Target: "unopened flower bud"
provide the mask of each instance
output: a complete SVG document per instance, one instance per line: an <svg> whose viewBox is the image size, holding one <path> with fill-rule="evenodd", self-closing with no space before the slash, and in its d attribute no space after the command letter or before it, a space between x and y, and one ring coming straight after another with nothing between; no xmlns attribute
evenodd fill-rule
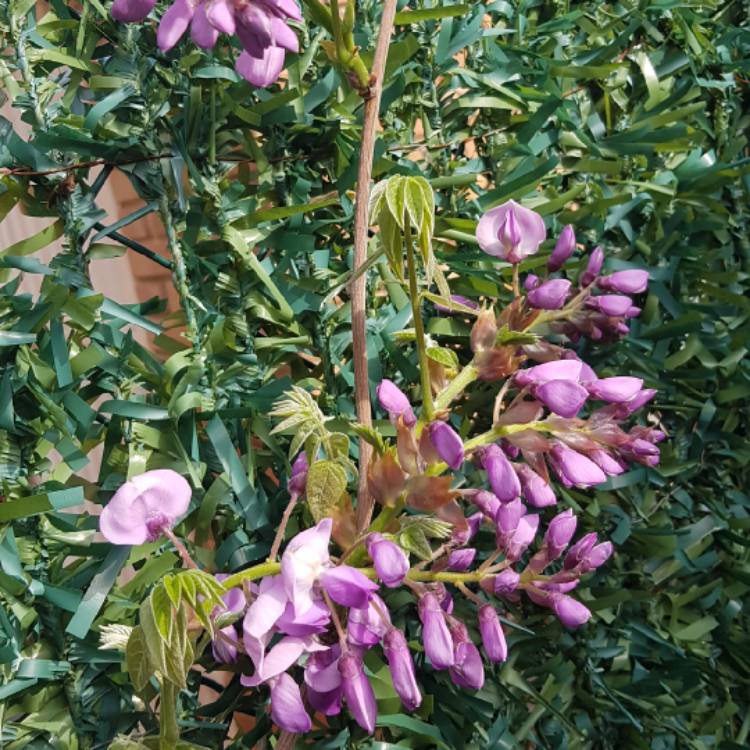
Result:
<svg viewBox="0 0 750 750"><path fill-rule="evenodd" d="M368 553L372 560L379 579L389 588L394 588L401 585L409 569L409 560L400 546L378 533L372 533L368 535L366 544Z"/></svg>
<svg viewBox="0 0 750 750"><path fill-rule="evenodd" d="M463 443L459 435L446 422L440 421L435 421L428 426L430 440L436 451L442 460L453 470L458 470L464 462L464 448Z"/></svg>
<svg viewBox="0 0 750 750"><path fill-rule="evenodd" d="M555 614L564 626L568 628L574 629L579 627L586 623L591 617L591 612L583 604L569 596L562 594L551 594L551 606Z"/></svg>
<svg viewBox="0 0 750 750"><path fill-rule="evenodd" d="M583 487L592 486L606 481L606 475L594 462L582 454L569 448L561 443L557 443L551 449L550 456L554 461L553 465L561 479L567 480L572 485Z"/></svg>
<svg viewBox="0 0 750 750"><path fill-rule="evenodd" d="M488 659L492 662L498 663L506 661L508 652L506 639L496 611L491 605L487 604L480 607L478 615L479 626L483 647Z"/></svg>
<svg viewBox="0 0 750 750"><path fill-rule="evenodd" d="M639 378L626 376L620 376L600 379L585 384L586 389L595 398L612 403L625 403L635 398L641 390L643 384L643 380Z"/></svg>
<svg viewBox="0 0 750 750"><path fill-rule="evenodd" d="M614 317L625 316L632 306L632 300L627 296L611 294L606 294L587 298L586 305L591 308L598 310L607 316Z"/></svg>
<svg viewBox="0 0 750 750"><path fill-rule="evenodd" d="M483 468L487 471L488 479L493 492L501 502L509 502L520 496L521 489L520 483L512 465L501 448L496 445L490 445L483 449L479 455Z"/></svg>
<svg viewBox="0 0 750 750"><path fill-rule="evenodd" d="M538 474L525 464L517 464L515 467L522 486L523 497L531 506L539 508L555 505L557 501L555 494L550 485Z"/></svg>
<svg viewBox="0 0 750 750"><path fill-rule="evenodd" d="M548 260L547 266L550 271L554 272L560 269L575 250L576 242L575 234L572 225L566 225L563 229L557 241L554 249Z"/></svg>
<svg viewBox="0 0 750 750"><path fill-rule="evenodd" d="M376 699L371 685L364 672L363 665L361 659L353 653L343 653L339 661L339 670L341 674L343 694L349 710L359 725L370 734L374 732L377 713Z"/></svg>
<svg viewBox="0 0 750 750"><path fill-rule="evenodd" d="M388 412L389 417L394 424L398 421L398 417L401 417L407 426L413 426L416 422L416 417L406 395L390 380L383 379L377 387L376 392L381 407Z"/></svg>
<svg viewBox="0 0 750 750"><path fill-rule="evenodd" d="M454 663L449 669L449 673L453 682L460 687L468 689L479 690L483 686L485 677L483 663L478 649L470 639L463 623L454 620L450 630L454 645Z"/></svg>
<svg viewBox="0 0 750 750"><path fill-rule="evenodd" d="M520 582L520 576L517 572L510 568L506 568L494 577L493 586L494 594L506 597L514 593L517 589Z"/></svg>
<svg viewBox="0 0 750 750"><path fill-rule="evenodd" d="M600 272L603 265L604 257L604 253L601 247L596 247L591 254L586 269L581 276L580 281L581 286L585 287L590 285L596 279Z"/></svg>
<svg viewBox="0 0 750 750"><path fill-rule="evenodd" d="M544 539L544 543L547 559L551 561L557 559L565 549L574 535L577 524L577 519L570 508L554 517L549 524Z"/></svg>
<svg viewBox="0 0 750 750"><path fill-rule="evenodd" d="M290 493L298 496L303 494L305 490L308 470L309 468L307 457L305 451L301 451L295 459L292 465L290 477L287 485Z"/></svg>
<svg viewBox="0 0 750 750"><path fill-rule="evenodd" d="M564 306L571 286L571 282L565 279L551 279L528 292L527 299L530 306L534 308L546 310L559 310Z"/></svg>
<svg viewBox="0 0 750 750"><path fill-rule="evenodd" d="M470 568L476 556L476 549L472 548L462 548L464 549L455 550L449 553L447 564L447 570L454 572L464 572Z"/></svg>
<svg viewBox="0 0 750 750"><path fill-rule="evenodd" d="M406 710L412 712L421 704L422 696L416 681L413 660L404 634L396 628L391 628L385 635L383 642L384 653L388 662L394 688Z"/></svg>
<svg viewBox="0 0 750 750"><path fill-rule="evenodd" d="M607 276L601 277L596 284L603 290L609 290L625 294L635 294L640 293L646 290L649 279L649 275L648 271L640 269L629 269L627 270L619 271Z"/></svg>
<svg viewBox="0 0 750 750"><path fill-rule="evenodd" d="M566 570L571 570L577 567L585 558L597 542L597 535L592 532L587 534L572 546L570 548L563 562L563 568Z"/></svg>
<svg viewBox="0 0 750 750"><path fill-rule="evenodd" d="M436 669L446 669L454 663L453 644L449 630L445 620L445 616L438 599L434 594L428 592L419 598L418 609L419 616L423 626L423 635L422 639L427 657Z"/></svg>

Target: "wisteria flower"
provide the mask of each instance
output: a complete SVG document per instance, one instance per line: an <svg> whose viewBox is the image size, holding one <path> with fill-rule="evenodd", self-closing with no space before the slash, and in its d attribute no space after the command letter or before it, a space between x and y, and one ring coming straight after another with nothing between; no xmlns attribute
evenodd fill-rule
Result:
<svg viewBox="0 0 750 750"><path fill-rule="evenodd" d="M109 542L120 545L136 545L158 539L165 530L171 529L188 508L192 493L189 483L180 475L171 469L159 469L146 472L133 478L121 486L103 509L99 521L100 531Z"/></svg>

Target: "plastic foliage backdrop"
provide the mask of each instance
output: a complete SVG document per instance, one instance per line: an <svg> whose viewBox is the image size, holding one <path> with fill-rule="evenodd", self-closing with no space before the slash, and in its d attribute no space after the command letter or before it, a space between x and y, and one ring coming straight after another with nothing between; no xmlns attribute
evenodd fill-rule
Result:
<svg viewBox="0 0 750 750"><path fill-rule="evenodd" d="M1 251L0 410L0 736L6 749L144 747L115 737L154 733L154 693L134 688L120 650L100 646L103 627L137 623L139 606L155 584L182 564L164 538L130 548L102 542L95 514L78 512L83 500L102 506L125 480L148 469L173 468L193 486L191 510L178 529L202 568L229 573L266 560L288 498L290 431L276 434L272 406L294 384L314 394L332 429L347 430L355 415L350 298L354 205L367 79L380 22L381 2L350 3L343 35L320 4L307 1L281 81L257 89L234 70L240 49L229 36L205 51L187 37L164 53L157 46L156 21L167 8L161 2L142 23L118 23L106 2L2 2L3 92L31 129L31 138L20 138L7 119L0 120L1 216L15 208L50 219L45 230ZM616 546L615 556L576 591L595 615L583 629L570 631L538 607L524 605L522 627L507 630L511 654L478 692L459 690L438 673L419 674L427 699L414 711L403 710L376 655L366 658L378 700L378 729L368 738L346 712L297 740L298 746L395 748L746 748L750 725L748 428L750 309L748 289L748 91L750 39L745 3L420 2L400 4L385 66L373 174L376 183L394 175L426 177L436 194L435 252L455 294L510 300L512 266L482 253L475 238L476 220L488 209L513 198L544 216L552 237L573 222L580 245L603 244L608 270L648 268L651 280L641 315L618 345L580 342L579 353L602 375L637 375L659 391L649 408L669 435L658 467L633 466L593 492L560 488L560 502L578 513L580 531L598 531ZM274 742L266 703L231 674L220 684L208 650L186 677L175 716L185 745L242 748ZM398 333L412 326L408 296L372 240L366 330L371 395L382 378L416 385L420 373L410 336ZM87 265L119 245L170 267L182 304L178 313L157 324L162 301L120 306L90 287ZM115 223L97 205L97 194L115 169L125 173L143 201L138 212ZM444 352L467 343L469 321L423 305L427 335ZM118 232L151 212L162 221L171 251L166 259ZM496 391L479 386L459 413L491 413ZM397 592L387 601L402 626L415 633L416 613ZM18 293L20 273L44 276L39 297ZM60 237L64 247L47 266L33 254ZM99 446L102 452L96 481L80 476ZM552 244L521 265L527 273L543 267ZM311 522L301 511L290 522L288 537ZM134 328L146 333L148 349L132 336ZM389 434L380 410L375 424Z"/></svg>

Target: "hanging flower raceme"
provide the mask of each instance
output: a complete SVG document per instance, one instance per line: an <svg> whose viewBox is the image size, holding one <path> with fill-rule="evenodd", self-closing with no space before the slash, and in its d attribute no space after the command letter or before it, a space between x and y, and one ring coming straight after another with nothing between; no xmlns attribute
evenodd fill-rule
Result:
<svg viewBox="0 0 750 750"><path fill-rule="evenodd" d="M296 33L289 25L289 21L302 22L302 16L296 0L174 0L162 17L157 31L157 43L161 52L167 52L177 44L189 28L192 41L202 49L213 49L221 33L237 37L243 49L236 63L237 72L256 87L267 87L277 79L284 66L286 52L299 52L299 43ZM111 11L113 18L123 22L142 22L154 8L157 0L114 0Z"/></svg>

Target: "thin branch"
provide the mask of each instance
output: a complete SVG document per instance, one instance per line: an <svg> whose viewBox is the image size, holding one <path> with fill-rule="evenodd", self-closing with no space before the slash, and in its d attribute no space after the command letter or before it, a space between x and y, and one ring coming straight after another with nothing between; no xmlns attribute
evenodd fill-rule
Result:
<svg viewBox="0 0 750 750"><path fill-rule="evenodd" d="M369 218L368 208L375 140L375 133L382 91L385 66L396 13L397 0L384 0L380 27L374 55L369 95L364 104L364 117L355 201L354 240L354 262L353 269L355 273L366 261ZM351 288L353 353L355 384L355 399L358 422L369 427L372 422L369 389L368 364L365 327L366 315L366 276L362 274L354 279ZM367 486L367 471L372 449L368 442L360 437L359 446L359 480L357 514L357 526L361 532L369 523L373 507Z"/></svg>
<svg viewBox="0 0 750 750"><path fill-rule="evenodd" d="M275 561L284 538L285 531L292 513L297 504L298 498L298 494L292 494L290 499L283 513L281 521L274 538L268 558L269 561Z"/></svg>

